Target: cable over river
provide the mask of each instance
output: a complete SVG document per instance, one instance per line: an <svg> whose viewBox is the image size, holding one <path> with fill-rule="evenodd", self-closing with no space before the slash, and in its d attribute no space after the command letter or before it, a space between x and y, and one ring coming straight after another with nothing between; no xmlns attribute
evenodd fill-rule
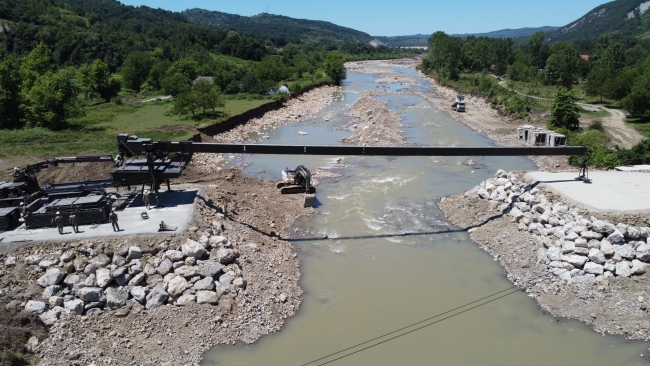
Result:
<svg viewBox="0 0 650 366"><path fill-rule="evenodd" d="M570 365L643 365L649 363L647 343L598 334L580 322L557 319L543 312L533 300L507 280L500 265L470 240L467 233L448 224L437 206L438 198L459 194L492 176L498 170L532 170L536 168L526 157L348 157L243 155L249 175L278 180L281 169L302 164L312 169L325 168L330 174L321 176L317 192L317 215L296 222L292 242L298 247L302 266L302 285L305 291L304 300L298 315L288 321L282 331L265 337L253 345L216 346L204 355L204 365ZM354 132L340 129L350 123L350 107L365 91L374 90L377 99L401 117L399 128L407 144L431 146L494 146L485 136L452 119L450 115L435 108L421 93L432 93L432 86L411 68L386 65L378 62L363 64L376 70L374 74L351 72L333 103L315 116L264 133L263 143L295 145L341 145L340 139L352 136ZM465 165L470 158L476 165ZM255 316L248 323L257 323Z"/></svg>

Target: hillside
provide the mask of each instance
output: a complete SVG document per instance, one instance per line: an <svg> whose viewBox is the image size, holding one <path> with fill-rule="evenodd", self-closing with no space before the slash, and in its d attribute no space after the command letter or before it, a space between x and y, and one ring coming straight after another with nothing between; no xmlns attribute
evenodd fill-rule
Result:
<svg viewBox="0 0 650 366"><path fill-rule="evenodd" d="M632 36L646 37L650 35L650 1L644 0L617 0L598 6L577 20L546 35L547 41L552 42L579 42L585 40L591 40L596 38L602 34L607 34L616 39Z"/></svg>
<svg viewBox="0 0 650 366"><path fill-rule="evenodd" d="M453 36L464 38L471 36L478 37L501 38L506 38L525 37L541 31L546 32L557 29L557 27L545 26L544 27L512 29L506 29L483 33L478 33L454 34ZM416 34L418 35L398 36L393 36L389 37L381 36L373 37L383 44L390 47L417 47L428 46L428 39L432 36L429 34Z"/></svg>
<svg viewBox="0 0 650 366"><path fill-rule="evenodd" d="M559 27L545 26L541 27L512 29L506 29L483 33L461 34L457 34L453 36L459 36L463 38L470 36L478 37L501 38L511 38L528 36L538 32L546 32L553 31Z"/></svg>
<svg viewBox="0 0 650 366"><path fill-rule="evenodd" d="M271 40L275 43L301 42L311 44L336 44L350 41L369 42L373 37L363 32L333 24L329 22L293 18L265 13L249 17L215 11L211 11L200 9L190 9L181 13L191 22L202 23L236 31L245 35L253 35Z"/></svg>

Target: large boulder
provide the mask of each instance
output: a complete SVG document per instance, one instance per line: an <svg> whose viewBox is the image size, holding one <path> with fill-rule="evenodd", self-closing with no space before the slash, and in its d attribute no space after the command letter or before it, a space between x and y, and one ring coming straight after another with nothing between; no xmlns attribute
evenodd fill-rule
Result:
<svg viewBox="0 0 650 366"><path fill-rule="evenodd" d="M105 298L104 293L102 288L98 287L86 287L81 289L77 292L77 296L81 299L86 302L105 302Z"/></svg>
<svg viewBox="0 0 650 366"><path fill-rule="evenodd" d="M626 237L631 239L636 240L641 238L641 234L639 230L634 227L629 226L624 234L625 236Z"/></svg>
<svg viewBox="0 0 650 366"><path fill-rule="evenodd" d="M151 310L159 307L163 305L167 301L169 294L165 291L161 285L157 285L159 286L154 287L150 293L146 297L146 309Z"/></svg>
<svg viewBox="0 0 650 366"><path fill-rule="evenodd" d="M106 254L102 253L101 253L94 257L94 258L90 259L90 263L94 265L96 269L97 268L103 268L111 264L112 260Z"/></svg>
<svg viewBox="0 0 650 366"><path fill-rule="evenodd" d="M145 287L137 286L136 286L132 288L130 292L134 299L140 303L140 304L144 304L146 300L147 292Z"/></svg>
<svg viewBox="0 0 650 366"><path fill-rule="evenodd" d="M106 304L107 307L114 310L125 306L128 299L129 293L125 288L116 288L110 287L105 290Z"/></svg>
<svg viewBox="0 0 650 366"><path fill-rule="evenodd" d="M39 263L42 260L43 256L39 254L34 254L36 255L31 255L25 258L25 264L30 265L35 265Z"/></svg>
<svg viewBox="0 0 650 366"><path fill-rule="evenodd" d="M636 252L632 246L630 245L622 245L624 246L617 247L615 248L615 252L625 259L632 260L636 258Z"/></svg>
<svg viewBox="0 0 650 366"><path fill-rule="evenodd" d="M195 295L187 294L189 295L184 295L179 298L176 302L176 305L179 306L185 306L194 303L196 303L196 297Z"/></svg>
<svg viewBox="0 0 650 366"><path fill-rule="evenodd" d="M146 277L144 273L138 273L129 281L128 285L131 286L137 286L142 282L144 281Z"/></svg>
<svg viewBox="0 0 650 366"><path fill-rule="evenodd" d="M577 276L571 279L570 283L573 284L580 284L588 286L592 286L596 285L597 282L596 277L594 274L587 274L583 276Z"/></svg>
<svg viewBox="0 0 650 366"><path fill-rule="evenodd" d="M45 258L38 263L39 267L46 269L59 263L59 259L57 258Z"/></svg>
<svg viewBox="0 0 650 366"><path fill-rule="evenodd" d="M562 261L570 264L577 268L582 268L588 260L588 258L584 256L576 255L569 255L567 256L562 256L561 259Z"/></svg>
<svg viewBox="0 0 650 366"><path fill-rule="evenodd" d="M190 287L189 283L187 281L184 277L180 276L177 276L171 280L168 285L167 291L170 296L175 297L180 296L184 291Z"/></svg>
<svg viewBox="0 0 650 366"><path fill-rule="evenodd" d="M626 261L622 261L616 264L616 274L617 276L626 277L630 277L631 275L631 270L628 262Z"/></svg>
<svg viewBox="0 0 650 366"><path fill-rule="evenodd" d="M67 275L62 282L69 287L74 287L75 285L84 284L87 277L85 274L79 273L81 274L75 273Z"/></svg>
<svg viewBox="0 0 650 366"><path fill-rule="evenodd" d="M67 263L73 261L76 257L76 253L73 251L67 251L60 256L60 260L65 263Z"/></svg>
<svg viewBox="0 0 650 366"><path fill-rule="evenodd" d="M56 323L59 319L64 309L58 306L57 306L48 311L43 313L39 317L44 324L48 325L52 325Z"/></svg>
<svg viewBox="0 0 650 366"><path fill-rule="evenodd" d="M7 258L5 261L5 266L8 267L14 267L17 263L17 257L7 257Z"/></svg>
<svg viewBox="0 0 650 366"><path fill-rule="evenodd" d="M218 261L212 260L206 260L199 264L200 276L205 277L214 278L223 271L223 267Z"/></svg>
<svg viewBox="0 0 650 366"><path fill-rule="evenodd" d="M235 251L231 249L227 249L223 248L218 250L216 256L217 261L221 263L222 264L226 265L232 262L236 257L236 253Z"/></svg>
<svg viewBox="0 0 650 366"><path fill-rule="evenodd" d="M640 244L636 249L636 258L642 261L646 262L650 261L650 245L646 244Z"/></svg>
<svg viewBox="0 0 650 366"><path fill-rule="evenodd" d="M131 246L128 248L128 252L127 259L131 260L134 259L138 259L142 257L143 253L141 248L137 246Z"/></svg>
<svg viewBox="0 0 650 366"><path fill-rule="evenodd" d="M85 305L83 301L79 299L71 299L73 300L65 301L64 304L64 308L71 312L71 313L79 315L83 313L84 309L84 305Z"/></svg>
<svg viewBox="0 0 650 366"><path fill-rule="evenodd" d="M215 286L213 278L209 277L207 277L194 283L194 287L193 285L194 290L199 291L210 291L214 290Z"/></svg>
<svg viewBox="0 0 650 366"><path fill-rule="evenodd" d="M606 258L604 254L603 254L601 250L593 248L589 250L588 257L590 260L597 264L603 264L606 262Z"/></svg>
<svg viewBox="0 0 650 366"><path fill-rule="evenodd" d="M585 264L583 269L585 273L590 274L597 275L595 276L601 275L604 273L604 269L602 265L596 263L590 262L589 262Z"/></svg>
<svg viewBox="0 0 650 366"><path fill-rule="evenodd" d="M156 270L161 276L164 276L170 272L173 268L173 262L169 259L165 258L162 262L161 261Z"/></svg>
<svg viewBox="0 0 650 366"><path fill-rule="evenodd" d="M59 285L53 285L45 288L43 292L42 297L44 299L48 299L53 296L54 296L58 293L63 289L63 287Z"/></svg>
<svg viewBox="0 0 650 366"><path fill-rule="evenodd" d="M635 260L632 261L631 275L640 275L645 274L648 266L648 264L647 264L635 259Z"/></svg>
<svg viewBox="0 0 650 366"><path fill-rule="evenodd" d="M209 239L209 241L210 245L214 247L219 246L227 242L227 238L223 236L211 236Z"/></svg>
<svg viewBox="0 0 650 366"><path fill-rule="evenodd" d="M216 305L218 302L218 296L216 292L212 291L198 291L196 294L196 299L198 304L208 303L209 304Z"/></svg>
<svg viewBox="0 0 650 366"><path fill-rule="evenodd" d="M593 240L591 239L600 240L603 236L603 235L599 233L592 231L583 231L580 235L587 240Z"/></svg>
<svg viewBox="0 0 650 366"><path fill-rule="evenodd" d="M551 247L547 252L547 256L549 260L554 261L560 261L563 253L562 254L562 250L558 247Z"/></svg>
<svg viewBox="0 0 650 366"><path fill-rule="evenodd" d="M182 245L182 251L185 256L192 257L199 259L203 257L207 254L205 247L201 244L197 242L187 238L187 242Z"/></svg>
<svg viewBox="0 0 650 366"><path fill-rule="evenodd" d="M234 277L231 275L227 273L222 275L219 278L219 283L223 286L227 286L233 283Z"/></svg>
<svg viewBox="0 0 650 366"><path fill-rule="evenodd" d="M614 246L607 240L606 239L602 241L600 245L600 249L606 257L613 256L615 253Z"/></svg>
<svg viewBox="0 0 650 366"><path fill-rule="evenodd" d="M616 227L611 223L606 221L600 220L598 220L593 223L593 230L597 232L605 235L609 235L615 231Z"/></svg>
<svg viewBox="0 0 650 366"><path fill-rule="evenodd" d="M200 272L199 267L195 266L190 266L184 265L174 270L174 273L180 276L187 278L195 277L195 276L199 275Z"/></svg>
<svg viewBox="0 0 650 366"><path fill-rule="evenodd" d="M172 262L175 262L180 261L184 259L184 255L183 252L175 250L167 250L163 255L163 259L168 259Z"/></svg>
<svg viewBox="0 0 650 366"><path fill-rule="evenodd" d="M40 286L44 288L49 286L56 285L63 280L66 274L65 272L58 268L49 268L44 275L39 278L36 282Z"/></svg>
<svg viewBox="0 0 650 366"><path fill-rule="evenodd" d="M35 315L40 315L44 313L47 309L47 306L45 302L29 300L25 306L26 311Z"/></svg>
<svg viewBox="0 0 650 366"><path fill-rule="evenodd" d="M106 288L111 282L113 278L109 269L105 268L100 268L96 270L95 274L98 287Z"/></svg>
<svg viewBox="0 0 650 366"><path fill-rule="evenodd" d="M607 238L608 241L613 244L622 244L625 242L625 238L623 234L618 230L614 230Z"/></svg>

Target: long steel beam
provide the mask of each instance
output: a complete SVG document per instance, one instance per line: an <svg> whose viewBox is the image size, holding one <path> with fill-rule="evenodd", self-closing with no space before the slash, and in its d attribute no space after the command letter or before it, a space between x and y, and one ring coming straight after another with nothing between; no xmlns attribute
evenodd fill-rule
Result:
<svg viewBox="0 0 650 366"><path fill-rule="evenodd" d="M547 147L440 147L422 146L393 147L377 146L310 146L288 145L246 144L194 143L188 142L164 142L138 143L134 141L128 141L127 145L134 154L141 154L145 152L159 150L166 153L176 152L195 153L231 153L254 154L289 155L372 156L567 156L586 155L587 147L577 146Z"/></svg>

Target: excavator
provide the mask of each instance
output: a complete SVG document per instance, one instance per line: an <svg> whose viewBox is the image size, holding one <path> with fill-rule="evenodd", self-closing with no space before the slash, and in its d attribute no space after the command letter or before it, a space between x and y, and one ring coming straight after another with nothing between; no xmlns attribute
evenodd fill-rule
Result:
<svg viewBox="0 0 650 366"><path fill-rule="evenodd" d="M281 194L297 194L301 193L310 194L314 194L316 191L315 187L311 186L311 173L304 165L300 165L294 169L286 168L282 171L282 175L283 181L277 183L277 188L280 189Z"/></svg>

